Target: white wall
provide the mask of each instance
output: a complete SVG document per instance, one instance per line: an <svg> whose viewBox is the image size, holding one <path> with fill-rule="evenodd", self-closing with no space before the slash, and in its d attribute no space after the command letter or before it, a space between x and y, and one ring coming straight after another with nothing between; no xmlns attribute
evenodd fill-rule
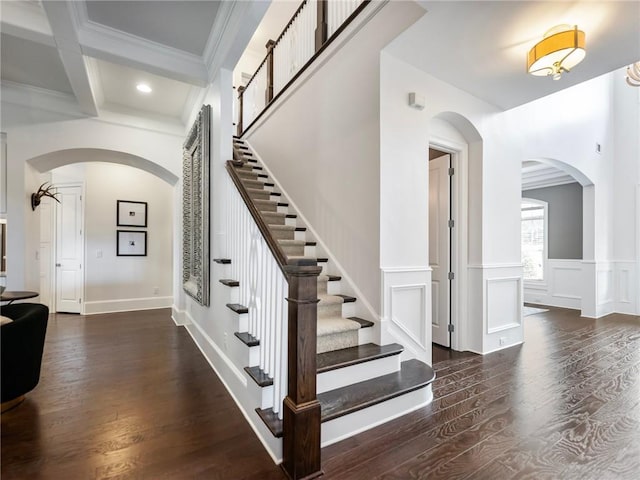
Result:
<svg viewBox="0 0 640 480"><path fill-rule="evenodd" d="M88 314L166 307L172 306L173 264L173 188L164 181L146 172L130 167L106 163L86 162L80 169L75 165L54 169L51 173L54 184L70 182L82 182L85 189L85 299L84 312ZM117 227L116 200L144 201L148 204L148 228ZM116 256L116 233L118 229L147 231L147 257Z"/></svg>
<svg viewBox="0 0 640 480"><path fill-rule="evenodd" d="M386 43L425 12L411 2L386 6L323 65L284 102L280 103L267 114L265 120L252 128L245 136L260 155L279 183L327 248L328 252L344 270L344 275L352 279L359 291L359 302L367 302L379 315L380 307L379 240L381 227L379 213L380 172L379 167L380 130L379 123L379 52Z"/></svg>
<svg viewBox="0 0 640 480"><path fill-rule="evenodd" d="M150 166L156 165L158 171L165 171L176 177L181 176L181 170L183 133L168 133L176 130L172 125L163 130L154 122L138 119L133 127L97 119L55 121L34 125L15 126L7 129L7 145L8 209L7 213L8 245L7 287L17 290L24 289L38 290L40 269L36 257L39 235L39 224L29 205L29 196L41 184L40 174L27 161L33 158L64 150L85 148L117 152L136 156L146 160ZM51 168L61 166L53 154ZM85 159L73 158L77 161Z"/></svg>

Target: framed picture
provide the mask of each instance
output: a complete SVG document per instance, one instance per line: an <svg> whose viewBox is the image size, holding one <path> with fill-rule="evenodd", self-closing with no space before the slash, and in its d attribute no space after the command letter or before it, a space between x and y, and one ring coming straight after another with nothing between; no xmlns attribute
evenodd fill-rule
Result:
<svg viewBox="0 0 640 480"><path fill-rule="evenodd" d="M147 202L117 200L117 226L140 227L147 227Z"/></svg>
<svg viewBox="0 0 640 480"><path fill-rule="evenodd" d="M147 231L123 230L117 230L117 256L147 256Z"/></svg>
<svg viewBox="0 0 640 480"><path fill-rule="evenodd" d="M205 306L209 305L209 177L210 148L209 144L211 108L204 104L183 145L183 267L182 278L184 291L200 304Z"/></svg>

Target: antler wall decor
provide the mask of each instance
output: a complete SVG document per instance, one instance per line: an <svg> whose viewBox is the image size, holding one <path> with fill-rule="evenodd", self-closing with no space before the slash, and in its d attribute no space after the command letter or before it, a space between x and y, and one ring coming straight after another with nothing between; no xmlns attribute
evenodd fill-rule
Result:
<svg viewBox="0 0 640 480"><path fill-rule="evenodd" d="M60 203L59 199L55 195L58 193L50 191L54 188L52 184L44 188L47 183L48 182L44 182L39 188L37 192L31 194L31 204L32 210L35 210L37 206L39 206L43 197L49 197Z"/></svg>

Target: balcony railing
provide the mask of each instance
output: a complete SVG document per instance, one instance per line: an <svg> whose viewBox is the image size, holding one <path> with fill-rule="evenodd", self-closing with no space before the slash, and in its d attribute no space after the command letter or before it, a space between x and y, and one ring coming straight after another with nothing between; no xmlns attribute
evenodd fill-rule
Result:
<svg viewBox="0 0 640 480"><path fill-rule="evenodd" d="M237 135L242 136L270 106L295 80L364 8L371 0L304 0L276 40L269 40L266 46L267 50L265 58L245 86L238 88L238 107Z"/></svg>

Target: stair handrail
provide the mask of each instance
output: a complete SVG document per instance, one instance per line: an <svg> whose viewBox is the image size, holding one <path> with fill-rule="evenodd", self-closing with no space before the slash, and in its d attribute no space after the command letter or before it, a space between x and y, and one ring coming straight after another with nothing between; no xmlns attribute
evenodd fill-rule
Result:
<svg viewBox="0 0 640 480"><path fill-rule="evenodd" d="M363 0L334 32L329 37L327 26L328 8L331 0L317 0L317 21L315 33L315 53L308 59L279 91L275 92L273 86L273 67L268 70L267 87L265 94L265 105L259 113L244 128L242 113L240 114L237 127L237 137L242 137L260 118L269 108L297 79L365 8L373 0ZM261 68L266 64L273 64L273 52L298 17L309 0L303 0L287 24L280 33L275 41L271 40L266 44L267 53L247 83L242 89L238 88L238 99L240 112L242 112L244 101L243 96L249 86L253 82Z"/></svg>
<svg viewBox="0 0 640 480"><path fill-rule="evenodd" d="M317 366L316 358L317 350L317 278L321 271L315 259L289 259L271 233L265 221L241 180L236 168L244 166L247 162L239 159L227 161L225 167L232 181L288 283L287 340L287 394L283 402L283 461L281 466L290 479L313 478L321 474L321 450L320 446L321 408L317 398L316 380ZM238 153L234 147L234 157Z"/></svg>

